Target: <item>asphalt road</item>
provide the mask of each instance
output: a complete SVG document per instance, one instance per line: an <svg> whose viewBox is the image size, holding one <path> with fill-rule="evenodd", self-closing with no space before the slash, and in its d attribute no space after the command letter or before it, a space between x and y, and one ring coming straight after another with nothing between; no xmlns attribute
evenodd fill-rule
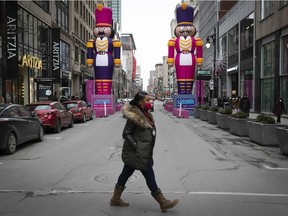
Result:
<svg viewBox="0 0 288 216"><path fill-rule="evenodd" d="M81 216L107 216L162 215L158 205L152 197L140 172L136 171L127 184L122 197L131 204L128 208L110 207L109 202L112 195L112 191L123 165L121 158L121 150L123 141L121 136L125 121L120 112L105 118L99 118L85 123L75 124L73 128L64 130L59 134L47 133L42 143L31 142L21 146L15 154L10 156L0 155L0 215L26 216L35 216L49 215L58 216L66 215ZM157 139L154 154L156 179L159 186L167 198L179 198L180 202L176 207L168 211L168 215L227 216L249 216L253 215L270 216L287 216L288 208L288 157L280 153L279 148L273 147L263 147L251 142L248 138L240 138L220 129L216 126L192 117L188 119L179 119L164 111L161 103L156 101L154 115L157 127Z"/></svg>

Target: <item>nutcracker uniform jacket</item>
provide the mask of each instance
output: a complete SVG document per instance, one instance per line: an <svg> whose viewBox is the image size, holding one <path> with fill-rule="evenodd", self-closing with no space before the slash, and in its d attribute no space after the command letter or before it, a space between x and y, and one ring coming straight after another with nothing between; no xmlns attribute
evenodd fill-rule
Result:
<svg viewBox="0 0 288 216"><path fill-rule="evenodd" d="M148 111L145 116L144 112L136 106L133 106L129 104L125 104L122 109L123 117L127 119L127 121L122 134L124 141L122 153L122 159L125 164L135 169L142 171L146 171L148 162L151 161L153 166L153 150L155 143L156 134L156 130L153 117Z"/></svg>

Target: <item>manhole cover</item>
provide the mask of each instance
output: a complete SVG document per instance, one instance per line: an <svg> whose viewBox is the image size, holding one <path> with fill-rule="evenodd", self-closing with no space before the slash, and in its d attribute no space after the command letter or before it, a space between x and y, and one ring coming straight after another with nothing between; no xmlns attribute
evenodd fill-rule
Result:
<svg viewBox="0 0 288 216"><path fill-rule="evenodd" d="M114 183L116 182L118 178L118 174L110 173L103 173L105 174L101 174L95 177L94 178L95 181L102 183ZM129 178L127 183L131 183L136 181L139 180L139 176L135 174L134 174Z"/></svg>

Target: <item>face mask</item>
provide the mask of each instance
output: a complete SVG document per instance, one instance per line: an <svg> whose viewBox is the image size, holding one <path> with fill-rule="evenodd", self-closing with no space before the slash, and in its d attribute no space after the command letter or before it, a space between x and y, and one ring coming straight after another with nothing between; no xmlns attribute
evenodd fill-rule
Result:
<svg viewBox="0 0 288 216"><path fill-rule="evenodd" d="M144 106L145 109L148 110L152 108L152 107L151 103L145 103Z"/></svg>

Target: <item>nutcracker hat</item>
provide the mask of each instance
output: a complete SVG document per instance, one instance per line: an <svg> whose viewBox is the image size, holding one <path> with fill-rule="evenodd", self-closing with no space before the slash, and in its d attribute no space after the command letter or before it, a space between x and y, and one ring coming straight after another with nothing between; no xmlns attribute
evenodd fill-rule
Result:
<svg viewBox="0 0 288 216"><path fill-rule="evenodd" d="M95 11L96 27L103 26L112 26L112 10L109 8L105 7L104 8L102 4L98 4L96 9Z"/></svg>
<svg viewBox="0 0 288 216"><path fill-rule="evenodd" d="M194 10L192 6L185 4L187 3L182 3L180 7L179 5L176 9L176 15L177 25L193 25L194 14Z"/></svg>

